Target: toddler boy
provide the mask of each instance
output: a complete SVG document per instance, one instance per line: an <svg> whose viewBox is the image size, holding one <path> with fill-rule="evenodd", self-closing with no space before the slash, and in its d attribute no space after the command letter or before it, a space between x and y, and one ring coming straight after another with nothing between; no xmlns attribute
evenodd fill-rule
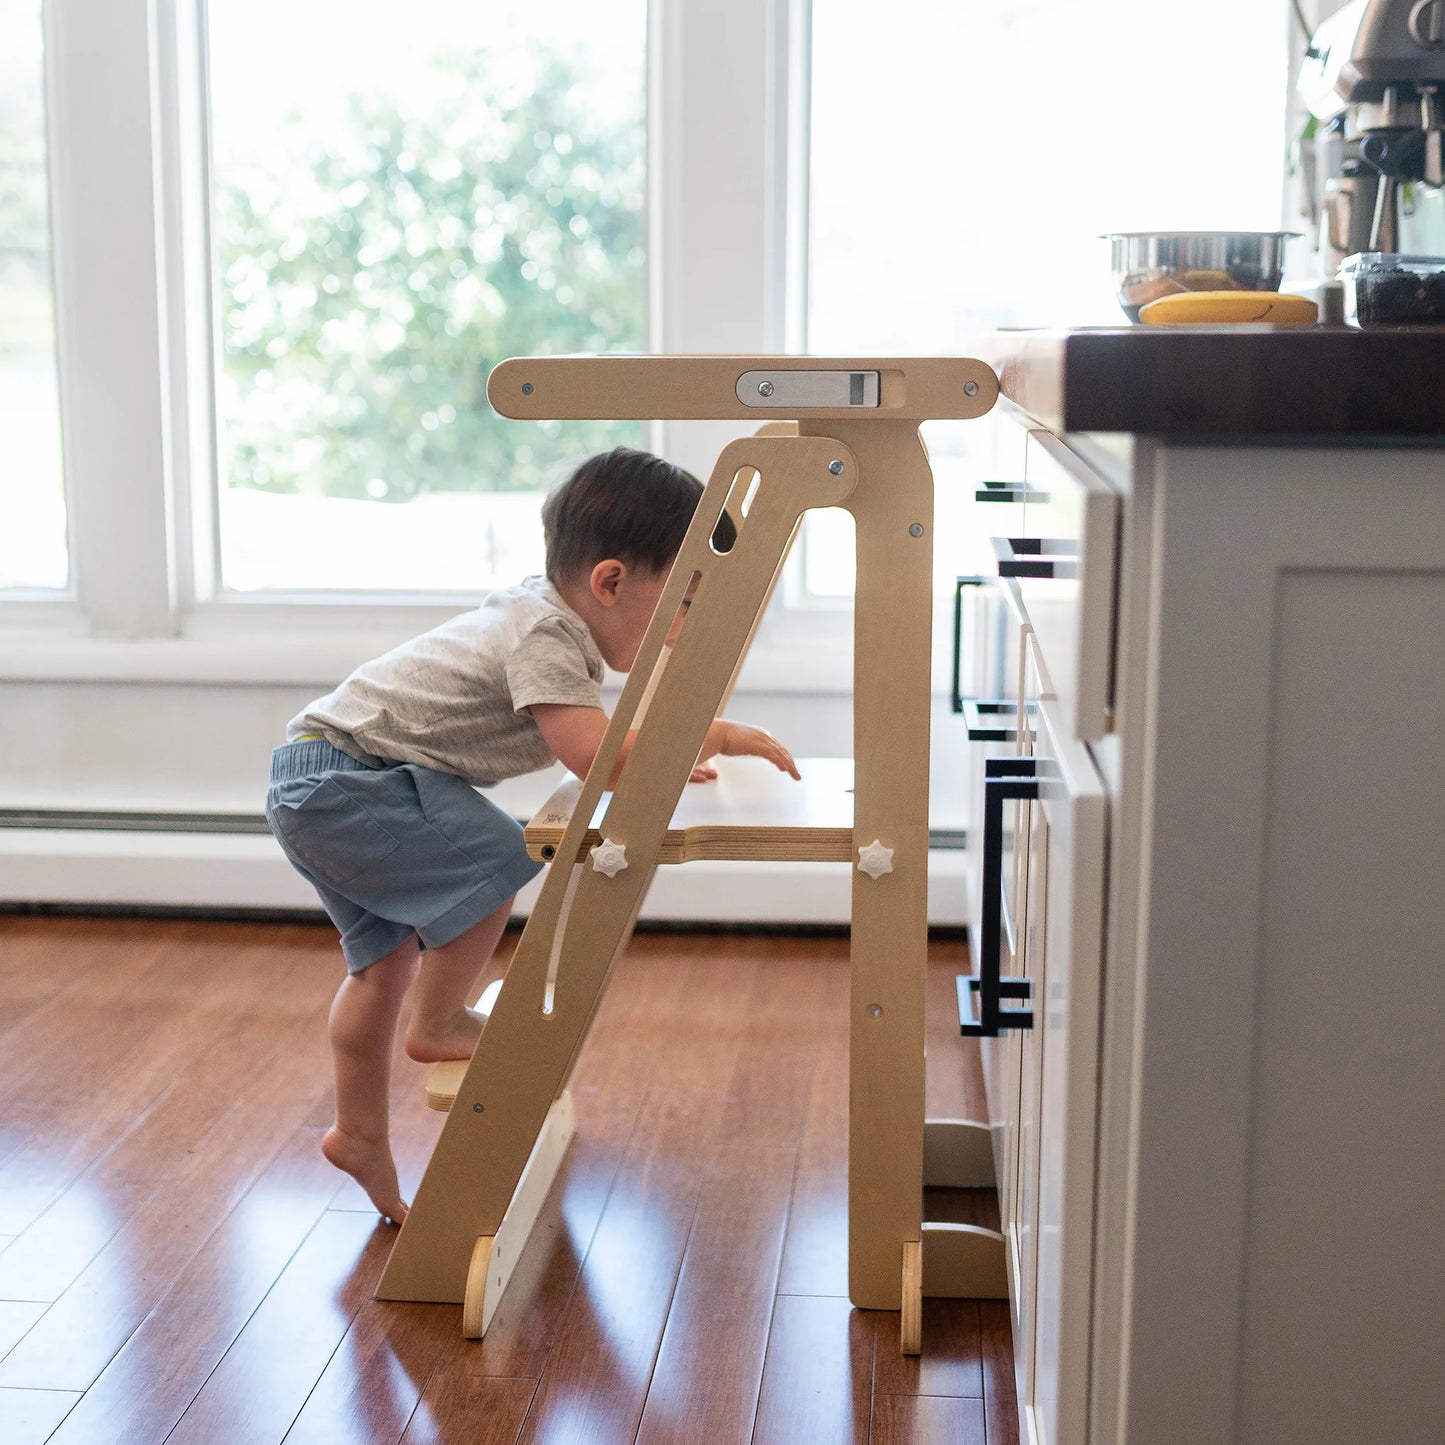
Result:
<svg viewBox="0 0 1445 1445"><path fill-rule="evenodd" d="M266 819L290 862L312 883L340 934L348 972L331 1007L328 1029L335 1067L336 1119L321 1144L328 1161L358 1180L382 1215L399 1224L406 1215L389 1142L389 1064L403 997L415 980L405 1039L408 1056L422 1062L470 1058L485 1020L466 1004L507 923L515 893L540 870L525 852L521 827L474 789L538 769L556 760L585 776L608 728L600 692L605 664L625 673L633 662L703 489L693 476L656 456L622 447L584 462L543 504L547 574L490 594L481 605L359 667L333 692L313 702L287 725L287 742L273 753ZM759 756L798 777L791 754L761 729L719 719L710 728L692 780L715 777L705 759L718 754ZM630 732L613 773L614 782L634 738Z"/></svg>

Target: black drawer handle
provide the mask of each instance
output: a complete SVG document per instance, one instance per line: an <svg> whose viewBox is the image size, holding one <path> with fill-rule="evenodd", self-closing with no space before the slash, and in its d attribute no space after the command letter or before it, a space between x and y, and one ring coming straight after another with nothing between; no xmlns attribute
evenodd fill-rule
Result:
<svg viewBox="0 0 1445 1445"><path fill-rule="evenodd" d="M1013 742L1017 740L1018 704L1010 700L984 699L968 699L963 701L961 710L964 718L968 738L972 741L1001 742ZM1035 730L1030 717L1029 731L1031 736Z"/></svg>
<svg viewBox="0 0 1445 1445"><path fill-rule="evenodd" d="M994 537L991 541L998 564L998 575L1002 578L1056 579L1078 577L1078 544L1069 539Z"/></svg>
<svg viewBox="0 0 1445 1445"><path fill-rule="evenodd" d="M1003 1009L1002 998L1030 999L1030 980L1001 977L1003 886L1003 807L1009 799L1037 800L1038 792L1034 758L1004 757L985 759L984 830L982 868L982 904L977 977L958 980L961 1034L970 1037L996 1037L1005 1030L1032 1028L1032 1009ZM974 1021L970 998L975 990L979 998L978 1019Z"/></svg>
<svg viewBox="0 0 1445 1445"><path fill-rule="evenodd" d="M1009 503L1028 502L1042 505L1050 500L1050 494L1040 489L1031 487L1027 483L986 480L975 493L975 501L983 503Z"/></svg>
<svg viewBox="0 0 1445 1445"><path fill-rule="evenodd" d="M965 588L980 588L991 580L983 576L973 575L960 575L956 577L953 609L952 694L952 712L957 713L963 712L964 702L961 693L961 661L963 596Z"/></svg>

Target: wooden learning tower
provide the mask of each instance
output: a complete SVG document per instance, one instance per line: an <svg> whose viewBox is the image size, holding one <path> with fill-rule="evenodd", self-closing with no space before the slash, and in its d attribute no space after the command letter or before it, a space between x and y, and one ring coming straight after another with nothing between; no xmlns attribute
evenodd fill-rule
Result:
<svg viewBox="0 0 1445 1445"><path fill-rule="evenodd" d="M472 1060L434 1067L428 1100L450 1111L378 1289L379 1299L462 1303L465 1334L482 1336L563 1158L573 1127L568 1079L616 960L627 944L656 864L694 857L852 862L848 1206L849 1295L856 1307L901 1311L902 1351L919 1353L922 1296L1007 1297L1003 1236L974 1226L923 1222L924 1184L993 1184L988 1126L957 1120L925 1120L924 1070L933 526L933 478L918 424L928 419L979 417L995 404L999 384L987 364L966 358L842 359L801 356L580 356L506 360L489 377L488 396L497 412L518 419L733 419L762 428L722 449L586 781L564 783L527 830L529 850L552 863ZM729 813L727 788L687 786L706 731L725 703L806 511L835 505L852 512L856 525L853 778L804 762L802 786L758 760L744 760L750 803ZM626 734L636 724L637 736L614 791L603 791ZM719 554L712 537L724 509L737 527L733 546ZM759 822L758 788L776 798L780 823ZM674 648L663 642L689 590L691 606Z"/></svg>

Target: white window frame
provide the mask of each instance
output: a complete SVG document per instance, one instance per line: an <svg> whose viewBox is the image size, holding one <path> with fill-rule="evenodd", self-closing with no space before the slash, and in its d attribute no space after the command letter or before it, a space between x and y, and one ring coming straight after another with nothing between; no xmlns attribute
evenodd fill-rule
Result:
<svg viewBox="0 0 1445 1445"><path fill-rule="evenodd" d="M270 683L332 679L362 656L423 629L473 602L476 594L235 594L217 590L214 557L216 339L212 324L201 0L49 0L45 36L54 268L72 591L43 598L19 594L0 602L0 677ZM648 29L648 347L657 352L766 352L800 348L805 301L808 0L650 0ZM766 621L742 686L778 691L845 691L851 610L790 606L784 598ZM732 428L724 423L657 423L651 443L705 477Z"/></svg>

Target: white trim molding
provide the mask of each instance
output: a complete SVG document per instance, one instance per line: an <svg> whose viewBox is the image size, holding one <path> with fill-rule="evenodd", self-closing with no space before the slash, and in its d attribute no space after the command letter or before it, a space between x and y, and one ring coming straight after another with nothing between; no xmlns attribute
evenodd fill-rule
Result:
<svg viewBox="0 0 1445 1445"><path fill-rule="evenodd" d="M267 834L120 832L105 830L0 828L0 912L7 903L269 911L318 911L314 890L288 864L274 840ZM658 922L767 925L846 925L850 919L851 871L847 864L789 863L695 863L658 869L640 918ZM941 849L929 853L931 924L948 927L964 926L968 917L966 867L971 854ZM525 918L541 886L541 875L518 894L515 915Z"/></svg>

